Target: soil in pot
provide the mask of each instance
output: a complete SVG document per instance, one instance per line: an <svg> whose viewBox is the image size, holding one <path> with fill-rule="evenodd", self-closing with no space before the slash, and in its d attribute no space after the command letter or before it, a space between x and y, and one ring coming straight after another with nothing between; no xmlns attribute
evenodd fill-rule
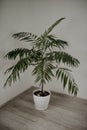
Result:
<svg viewBox="0 0 87 130"><path fill-rule="evenodd" d="M40 96L44 97L50 95L50 93L44 90L44 91L39 90L33 93L35 94L35 95L40 97Z"/></svg>

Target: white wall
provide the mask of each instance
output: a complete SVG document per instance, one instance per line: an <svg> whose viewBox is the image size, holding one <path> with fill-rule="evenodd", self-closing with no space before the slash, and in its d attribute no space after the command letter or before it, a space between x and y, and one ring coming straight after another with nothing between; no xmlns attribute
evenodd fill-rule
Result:
<svg viewBox="0 0 87 130"><path fill-rule="evenodd" d="M33 79L30 72L31 72L30 68L25 74L22 74L21 79L23 80L16 82L18 83L13 84L11 88L7 86L6 88L3 88L3 85L7 77L3 74L7 67L13 64L13 62L6 61L3 57L8 51L15 48L24 46L28 47L28 44L18 43L20 42L13 39L12 39L11 35L14 33L21 31L28 31L33 33L40 34L54 22L59 18L64 17L66 17L66 20L64 21L57 27L52 32L57 34L56 35L60 36L61 39L67 40L70 44L70 45L69 49L67 49L71 54L77 58L78 58L81 63L78 69L74 69L74 73L73 73L79 87L78 97L81 97L87 99L87 88L86 84L87 76L87 47L86 43L87 39L86 35L87 33L87 1L85 0L0 0L0 105L4 103L28 88L35 83L33 83ZM54 80L54 81L46 85L47 86L52 89L54 89L58 91L63 92L62 87L62 85Z"/></svg>

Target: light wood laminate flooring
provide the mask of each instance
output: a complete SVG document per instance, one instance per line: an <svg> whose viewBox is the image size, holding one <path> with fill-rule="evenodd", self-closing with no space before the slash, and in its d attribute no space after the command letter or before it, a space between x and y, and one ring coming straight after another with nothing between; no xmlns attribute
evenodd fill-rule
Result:
<svg viewBox="0 0 87 130"><path fill-rule="evenodd" d="M49 108L48 109L44 111L40 111L36 110L35 109L32 96L32 92L36 88L32 87L31 88L18 96L11 101L9 102L1 108L0 109L0 130L87 130L87 100L84 100L79 98L73 97L63 94L52 92L52 96L50 102Z"/></svg>

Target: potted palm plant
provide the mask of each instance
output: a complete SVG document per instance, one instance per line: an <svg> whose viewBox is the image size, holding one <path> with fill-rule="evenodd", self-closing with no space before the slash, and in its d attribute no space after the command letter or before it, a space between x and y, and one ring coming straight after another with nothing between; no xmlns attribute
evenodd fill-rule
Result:
<svg viewBox="0 0 87 130"><path fill-rule="evenodd" d="M31 74L36 76L35 82L39 82L41 87L41 89L37 90L34 91L33 94L34 99L36 108L40 110L44 110L47 109L50 98L51 93L48 91L44 90L44 85L54 77L61 80L62 84L63 84L63 88L68 88L68 92L74 94L72 95L77 95L78 89L78 87L71 73L71 68L74 67L78 67L79 63L78 59L75 58L69 54L64 51L65 47L69 45L68 44L66 41L62 40L51 34L51 32L61 21L65 19L66 18L60 18L45 31L42 35L38 36L34 34L27 32L21 32L13 34L12 37L21 41L32 43L32 47L31 49L25 48L17 48L9 52L5 55L6 58L10 60L16 60L17 57L19 57L19 59L17 63L6 70L5 73L10 73L10 74L5 83L4 86L8 85L12 86L10 85L18 79L20 79L20 73L21 73L28 69L29 66L33 66L34 67L32 72L33 73ZM61 67L61 64L67 66L68 66L68 68L64 67Z"/></svg>

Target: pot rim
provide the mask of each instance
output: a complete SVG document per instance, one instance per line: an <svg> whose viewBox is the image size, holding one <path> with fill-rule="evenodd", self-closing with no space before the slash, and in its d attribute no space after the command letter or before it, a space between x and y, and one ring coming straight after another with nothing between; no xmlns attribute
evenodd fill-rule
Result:
<svg viewBox="0 0 87 130"><path fill-rule="evenodd" d="M47 89L44 89L44 91L46 91L50 94L45 96L41 96L39 97L44 97L43 98L51 95L51 91ZM33 91L33 95L38 97L38 96L34 94L36 91L41 90L39 87L38 89L36 89Z"/></svg>

